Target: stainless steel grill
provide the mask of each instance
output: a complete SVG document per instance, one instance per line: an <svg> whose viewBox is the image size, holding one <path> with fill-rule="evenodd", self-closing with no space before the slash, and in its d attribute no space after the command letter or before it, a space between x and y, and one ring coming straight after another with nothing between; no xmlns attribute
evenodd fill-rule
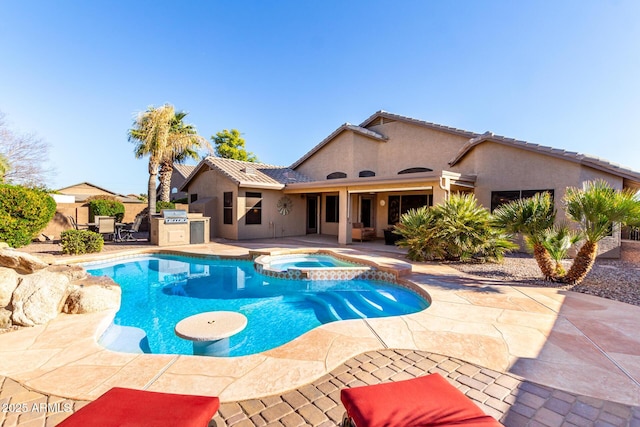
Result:
<svg viewBox="0 0 640 427"><path fill-rule="evenodd" d="M188 219L186 210L168 209L163 209L161 213L164 219L164 224L178 224L187 223Z"/></svg>

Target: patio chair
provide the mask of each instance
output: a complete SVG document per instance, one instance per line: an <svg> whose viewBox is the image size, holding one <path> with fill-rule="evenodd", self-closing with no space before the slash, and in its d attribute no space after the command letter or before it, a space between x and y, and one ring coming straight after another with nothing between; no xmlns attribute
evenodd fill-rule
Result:
<svg viewBox="0 0 640 427"><path fill-rule="evenodd" d="M352 223L352 240L360 240L361 242L365 240L370 240L376 237L375 229L370 227L364 227L363 223Z"/></svg>
<svg viewBox="0 0 640 427"><path fill-rule="evenodd" d="M89 228L88 225L84 224L82 225L78 224L73 216L69 216L67 217L72 226L75 230L81 230L81 229L85 230Z"/></svg>
<svg viewBox="0 0 640 427"><path fill-rule="evenodd" d="M134 241L138 240L134 237L134 233L138 232L143 219L141 215L135 217L133 224L128 228L122 228L120 231L120 241Z"/></svg>
<svg viewBox="0 0 640 427"><path fill-rule="evenodd" d="M115 224L116 221L114 217L98 217L98 233L104 236L105 239L114 240L116 231Z"/></svg>
<svg viewBox="0 0 640 427"><path fill-rule="evenodd" d="M213 397L154 392L115 387L109 390L97 399L83 407L60 423L58 427L76 427L99 426L104 427L133 426L158 427L162 426L193 427L206 427L220 406L219 397Z"/></svg>
<svg viewBox="0 0 640 427"><path fill-rule="evenodd" d="M430 375L402 381L350 388L341 390L341 400L346 410L341 427L423 426L445 426L450 425L472 427L500 427L500 423L486 414L468 398L440 375L436 373Z"/></svg>

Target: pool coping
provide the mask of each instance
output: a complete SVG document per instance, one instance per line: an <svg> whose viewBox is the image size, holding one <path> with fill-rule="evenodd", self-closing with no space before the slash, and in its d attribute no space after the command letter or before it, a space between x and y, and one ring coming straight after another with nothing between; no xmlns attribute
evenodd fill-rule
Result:
<svg viewBox="0 0 640 427"><path fill-rule="evenodd" d="M97 345L97 339L112 321L115 311L80 315L61 315L48 324L0 335L1 374L39 391L76 399L94 399L113 386L192 394L217 395L225 402L261 397L297 388L329 372L349 359L364 352L394 348L414 349L452 355L463 360L560 389L631 405L640 405L640 340L625 335L625 342L633 344L628 353L613 347L586 325L595 319L586 315L595 312L597 321L617 323L615 327L626 333L636 323L640 308L595 297L555 289L511 286L502 284L498 295L485 283L475 278L467 277L445 266L428 266L413 263L414 272L403 275L402 281L418 287L433 297L432 307L418 313L390 318L350 320L323 325L280 347L260 354L230 358L214 358L198 356L131 354L112 352ZM185 250L146 248L98 257L84 257L85 261L68 258L55 263L63 264L153 253L194 254ZM331 250L368 259L386 259L392 265L399 260L368 254L361 254L351 249L337 248ZM561 338L572 338L572 349L556 349L563 344L555 339L557 333ZM596 376L606 377L607 381L594 385ZM210 248L204 247L198 254L210 253Z"/></svg>

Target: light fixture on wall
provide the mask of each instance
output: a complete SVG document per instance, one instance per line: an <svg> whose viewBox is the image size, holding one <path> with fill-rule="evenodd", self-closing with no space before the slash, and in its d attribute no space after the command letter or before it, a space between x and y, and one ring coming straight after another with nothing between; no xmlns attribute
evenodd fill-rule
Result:
<svg viewBox="0 0 640 427"><path fill-rule="evenodd" d="M380 206L384 207L386 203L384 199L381 199L380 202Z"/></svg>

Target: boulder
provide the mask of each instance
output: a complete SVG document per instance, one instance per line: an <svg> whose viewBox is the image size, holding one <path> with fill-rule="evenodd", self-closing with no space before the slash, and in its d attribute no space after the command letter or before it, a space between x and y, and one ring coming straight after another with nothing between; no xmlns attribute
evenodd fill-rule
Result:
<svg viewBox="0 0 640 427"><path fill-rule="evenodd" d="M72 282L80 280L87 278L88 274L86 270L82 266L78 265L52 265L47 268L47 271L54 273L58 273L66 275L69 279L71 283Z"/></svg>
<svg viewBox="0 0 640 427"><path fill-rule="evenodd" d="M16 272L15 270L8 268L0 267L0 308L3 308L9 305L11 301L12 295L14 291L18 285L20 276Z"/></svg>
<svg viewBox="0 0 640 427"><path fill-rule="evenodd" d="M45 323L56 317L61 310L68 294L68 289L70 282L67 275L45 271L38 271L40 272L23 276L22 280L13 293L11 304L13 309L12 318L13 323L22 326L32 326Z"/></svg>
<svg viewBox="0 0 640 427"><path fill-rule="evenodd" d="M4 248L6 249L0 249L0 267L6 267L11 268L22 274L28 274L48 267L48 264L37 257L33 255L24 252Z"/></svg>
<svg viewBox="0 0 640 427"><path fill-rule="evenodd" d="M11 316L12 312L4 308L0 308L0 329L4 329L8 328L12 325Z"/></svg>
<svg viewBox="0 0 640 427"><path fill-rule="evenodd" d="M88 276L85 280L75 282L63 308L63 312L71 314L78 314L95 312L110 309L119 309L121 297L121 287L110 278L103 276Z"/></svg>

